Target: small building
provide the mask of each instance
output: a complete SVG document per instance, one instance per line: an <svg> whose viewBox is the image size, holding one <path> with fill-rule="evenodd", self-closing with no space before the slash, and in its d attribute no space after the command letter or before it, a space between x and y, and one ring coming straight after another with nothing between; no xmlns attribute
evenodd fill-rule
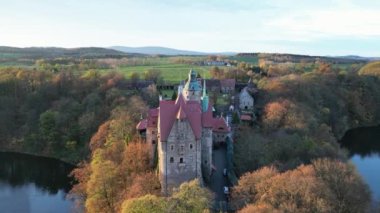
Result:
<svg viewBox="0 0 380 213"><path fill-rule="evenodd" d="M248 91L248 88L246 87L240 92L239 97L239 108L243 111L253 111L254 107L254 99Z"/></svg>
<svg viewBox="0 0 380 213"><path fill-rule="evenodd" d="M253 112L254 108L254 96L258 91L256 88L256 87L252 81L251 82L251 78L248 82L247 86L244 87L241 91L239 95L239 107L242 112L246 112L250 113Z"/></svg>
<svg viewBox="0 0 380 213"><path fill-rule="evenodd" d="M213 123L213 144L216 145L225 142L229 132L230 132L230 128L228 126L226 120L222 117L218 117L220 118L214 118Z"/></svg>
<svg viewBox="0 0 380 213"><path fill-rule="evenodd" d="M221 81L220 79L221 92L225 94L234 94L235 90L235 88L236 80L234 79L222 79Z"/></svg>
<svg viewBox="0 0 380 213"><path fill-rule="evenodd" d="M215 93L219 93L221 90L221 83L219 79L206 79L206 85L207 91Z"/></svg>
<svg viewBox="0 0 380 213"><path fill-rule="evenodd" d="M209 66L226 66L226 62L222 61L206 61L205 60L204 65Z"/></svg>

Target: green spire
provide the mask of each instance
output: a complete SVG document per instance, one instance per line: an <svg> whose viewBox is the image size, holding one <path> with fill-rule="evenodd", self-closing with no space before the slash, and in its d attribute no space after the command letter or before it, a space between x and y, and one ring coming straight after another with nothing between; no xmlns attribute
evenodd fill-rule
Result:
<svg viewBox="0 0 380 213"><path fill-rule="evenodd" d="M201 101L202 107L202 111L205 112L208 110L209 100L209 99L206 93L206 81L204 78L204 84L202 90L203 88L202 103Z"/></svg>
<svg viewBox="0 0 380 213"><path fill-rule="evenodd" d="M203 97L207 96L206 95L206 79L204 79L203 90Z"/></svg>

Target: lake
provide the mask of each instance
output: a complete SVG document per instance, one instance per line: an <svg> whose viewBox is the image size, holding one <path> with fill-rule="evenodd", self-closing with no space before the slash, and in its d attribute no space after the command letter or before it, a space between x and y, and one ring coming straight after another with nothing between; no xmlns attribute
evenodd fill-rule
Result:
<svg viewBox="0 0 380 213"><path fill-rule="evenodd" d="M351 160L356 167L358 171L362 176L364 180L368 183L373 194L374 199L380 201L380 126L375 127L369 127L353 129L348 131L342 139L341 142L342 146L348 149L350 156Z"/></svg>
<svg viewBox="0 0 380 213"><path fill-rule="evenodd" d="M0 152L0 211L6 213L20 212L41 213L56 212L54 213L67 212L75 212L74 201L69 199L65 197L72 187L73 180L68 176L74 166L55 159L33 156L25 154L12 153L4 152Z"/></svg>

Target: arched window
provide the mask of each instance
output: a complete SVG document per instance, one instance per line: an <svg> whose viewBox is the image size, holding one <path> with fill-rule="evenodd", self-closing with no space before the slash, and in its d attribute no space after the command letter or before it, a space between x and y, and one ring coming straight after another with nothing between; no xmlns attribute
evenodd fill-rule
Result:
<svg viewBox="0 0 380 213"><path fill-rule="evenodd" d="M183 158L180 158L180 163L183 163Z"/></svg>
<svg viewBox="0 0 380 213"><path fill-rule="evenodd" d="M190 149L194 148L193 147L193 144L190 144Z"/></svg>
<svg viewBox="0 0 380 213"><path fill-rule="evenodd" d="M174 162L174 158L172 157L170 157L170 163L173 163Z"/></svg>
<svg viewBox="0 0 380 213"><path fill-rule="evenodd" d="M153 145L157 143L156 142L155 140L152 140L152 143Z"/></svg>
<svg viewBox="0 0 380 213"><path fill-rule="evenodd" d="M171 150L174 150L174 146L172 144L171 146Z"/></svg>

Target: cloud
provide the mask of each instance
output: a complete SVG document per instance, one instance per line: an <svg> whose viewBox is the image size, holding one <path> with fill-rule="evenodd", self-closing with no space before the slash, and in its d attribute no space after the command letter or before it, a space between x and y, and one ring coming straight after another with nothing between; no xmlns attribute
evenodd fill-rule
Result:
<svg viewBox="0 0 380 213"><path fill-rule="evenodd" d="M340 9L338 10L328 10L300 11L295 13L283 15L271 21L267 25L268 27L275 29L287 38L292 37L297 40L314 40L318 38L335 37L355 37L359 38L380 37L380 13L378 10L368 9Z"/></svg>

